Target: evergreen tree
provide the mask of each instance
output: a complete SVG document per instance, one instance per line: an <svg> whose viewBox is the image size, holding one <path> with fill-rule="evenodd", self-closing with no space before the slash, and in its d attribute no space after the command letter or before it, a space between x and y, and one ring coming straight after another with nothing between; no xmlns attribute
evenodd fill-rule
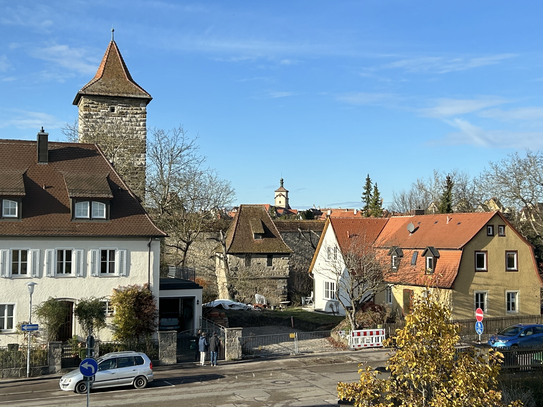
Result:
<svg viewBox="0 0 543 407"><path fill-rule="evenodd" d="M447 175L445 183L443 187L443 192L441 196L439 208L440 213L453 213L452 206L452 192L454 184L450 175Z"/></svg>
<svg viewBox="0 0 543 407"><path fill-rule="evenodd" d="M364 186L363 193L361 198L364 205L362 209L363 213L366 217L370 216L370 209L372 202L372 182L369 173L366 178L366 181Z"/></svg>
<svg viewBox="0 0 543 407"><path fill-rule="evenodd" d="M372 217L381 217L383 212L382 206L382 202L378 188L377 183L375 183L373 189L371 202L370 207L370 211L369 211Z"/></svg>

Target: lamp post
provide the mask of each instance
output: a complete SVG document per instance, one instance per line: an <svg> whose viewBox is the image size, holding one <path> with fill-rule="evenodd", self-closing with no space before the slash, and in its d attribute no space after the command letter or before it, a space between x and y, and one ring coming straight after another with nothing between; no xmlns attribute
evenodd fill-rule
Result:
<svg viewBox="0 0 543 407"><path fill-rule="evenodd" d="M29 306L29 324L31 324L32 312L32 297L34 290L34 286L38 284L34 282L30 282L26 284L29 292L30 297ZM30 375L30 350L31 340L30 342L31 331L28 331L28 337L27 358L27 379Z"/></svg>

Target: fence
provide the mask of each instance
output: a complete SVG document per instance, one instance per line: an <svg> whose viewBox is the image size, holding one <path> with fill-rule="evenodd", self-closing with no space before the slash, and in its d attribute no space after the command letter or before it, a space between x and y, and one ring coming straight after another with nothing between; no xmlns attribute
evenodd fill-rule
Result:
<svg viewBox="0 0 543 407"><path fill-rule="evenodd" d="M302 332L286 333L266 335L255 335L243 337L240 340L242 348L242 353L245 355L261 356L278 355L290 355L302 353L308 353L333 349L332 345L329 341L330 331L316 331L314 332Z"/></svg>
<svg viewBox="0 0 543 407"><path fill-rule="evenodd" d="M543 347L539 346L540 347L526 348L504 349L498 349L503 354L502 371L532 371L536 370L543 371Z"/></svg>

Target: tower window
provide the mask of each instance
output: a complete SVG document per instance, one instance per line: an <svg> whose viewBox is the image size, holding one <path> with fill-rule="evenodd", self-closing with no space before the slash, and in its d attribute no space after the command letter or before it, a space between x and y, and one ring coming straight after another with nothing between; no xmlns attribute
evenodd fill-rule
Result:
<svg viewBox="0 0 543 407"><path fill-rule="evenodd" d="M114 113L115 111L115 106L110 106L109 108L109 112Z"/></svg>

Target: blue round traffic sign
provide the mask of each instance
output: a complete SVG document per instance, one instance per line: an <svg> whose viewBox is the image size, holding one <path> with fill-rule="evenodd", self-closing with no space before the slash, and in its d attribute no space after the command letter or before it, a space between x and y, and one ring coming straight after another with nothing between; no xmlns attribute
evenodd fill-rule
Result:
<svg viewBox="0 0 543 407"><path fill-rule="evenodd" d="M478 335L481 335L483 333L484 327L482 322L481 321L477 321L475 324L475 330Z"/></svg>
<svg viewBox="0 0 543 407"><path fill-rule="evenodd" d="M95 375L98 369L98 366L97 361L91 358L86 358L80 363L79 368L80 371L82 375L87 377L91 377Z"/></svg>

